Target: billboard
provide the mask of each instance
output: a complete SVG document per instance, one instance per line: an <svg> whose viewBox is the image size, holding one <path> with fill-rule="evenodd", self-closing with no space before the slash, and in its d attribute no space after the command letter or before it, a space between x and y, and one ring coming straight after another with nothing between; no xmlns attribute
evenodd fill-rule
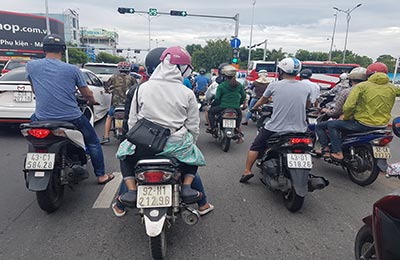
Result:
<svg viewBox="0 0 400 260"><path fill-rule="evenodd" d="M42 54L42 41L47 33L46 26L46 17L27 14L4 11L0 11L0 55L13 56ZM50 18L50 27L51 33L59 34L60 36L64 37L64 24L57 20Z"/></svg>

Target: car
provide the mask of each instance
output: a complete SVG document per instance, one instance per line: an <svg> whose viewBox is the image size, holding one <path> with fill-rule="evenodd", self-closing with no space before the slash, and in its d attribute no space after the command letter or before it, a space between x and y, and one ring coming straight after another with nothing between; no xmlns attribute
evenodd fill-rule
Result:
<svg viewBox="0 0 400 260"><path fill-rule="evenodd" d="M10 59L5 65L2 70L1 74L3 75L12 70L16 68L23 67L27 64L26 63L31 59L27 58L13 58L15 59Z"/></svg>
<svg viewBox="0 0 400 260"><path fill-rule="evenodd" d="M29 81L27 81L25 77L26 71L25 66L20 68L17 68L0 77L0 123L19 123L30 122L30 118L35 109L35 98ZM111 104L111 94L106 93L105 91L103 82L92 72L86 69L81 69L82 72L86 80L88 86L93 92L95 99L101 104L93 107L95 118L95 122L103 118L109 111Z"/></svg>
<svg viewBox="0 0 400 260"><path fill-rule="evenodd" d="M83 65L83 68L87 69L91 71L97 75L103 82L105 82L113 75L118 73L117 64L107 63L87 63Z"/></svg>

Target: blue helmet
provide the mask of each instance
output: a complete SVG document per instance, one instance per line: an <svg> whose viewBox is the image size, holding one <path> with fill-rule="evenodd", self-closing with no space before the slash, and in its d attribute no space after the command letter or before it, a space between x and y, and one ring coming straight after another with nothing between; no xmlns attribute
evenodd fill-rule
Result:
<svg viewBox="0 0 400 260"><path fill-rule="evenodd" d="M397 117L393 119L392 126L393 133L398 137L400 137L400 117Z"/></svg>

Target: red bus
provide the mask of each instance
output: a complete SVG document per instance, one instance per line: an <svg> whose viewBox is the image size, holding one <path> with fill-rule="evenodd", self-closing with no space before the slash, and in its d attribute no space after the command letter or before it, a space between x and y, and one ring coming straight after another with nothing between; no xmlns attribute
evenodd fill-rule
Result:
<svg viewBox="0 0 400 260"><path fill-rule="evenodd" d="M302 61L302 69L310 69L313 73L311 81L318 83L321 87L326 88L332 88L339 80L340 74L345 73L349 73L353 68L361 66L358 64L339 64L332 62L306 61ZM268 70L268 78L274 80L278 77L277 72L276 62L272 61L251 61L249 65L248 70L247 80L252 81L256 80L258 77L257 72L261 70Z"/></svg>

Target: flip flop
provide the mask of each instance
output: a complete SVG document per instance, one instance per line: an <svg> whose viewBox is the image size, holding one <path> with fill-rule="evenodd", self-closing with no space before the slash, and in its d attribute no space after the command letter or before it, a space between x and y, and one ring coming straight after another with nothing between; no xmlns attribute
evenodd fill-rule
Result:
<svg viewBox="0 0 400 260"><path fill-rule="evenodd" d="M250 173L251 174L242 175L240 179L240 182L243 183L247 183L249 179L250 180L253 176L254 178L254 174Z"/></svg>
<svg viewBox="0 0 400 260"><path fill-rule="evenodd" d="M336 157L337 156L333 153L331 153L330 156L331 159L338 161L343 161L344 157L340 158Z"/></svg>
<svg viewBox="0 0 400 260"><path fill-rule="evenodd" d="M115 215L115 216L119 217L123 217L126 213L126 212L124 209L122 213L119 212L114 208L117 207L117 203L115 201L112 205L112 209Z"/></svg>
<svg viewBox="0 0 400 260"><path fill-rule="evenodd" d="M107 179L101 182L98 182L99 185L103 185L109 182L115 178L115 176L111 173L109 174L105 174L107 175Z"/></svg>
<svg viewBox="0 0 400 260"><path fill-rule="evenodd" d="M209 203L209 208L202 210L198 210L198 213L202 216L203 216L214 210L214 206L213 205Z"/></svg>

